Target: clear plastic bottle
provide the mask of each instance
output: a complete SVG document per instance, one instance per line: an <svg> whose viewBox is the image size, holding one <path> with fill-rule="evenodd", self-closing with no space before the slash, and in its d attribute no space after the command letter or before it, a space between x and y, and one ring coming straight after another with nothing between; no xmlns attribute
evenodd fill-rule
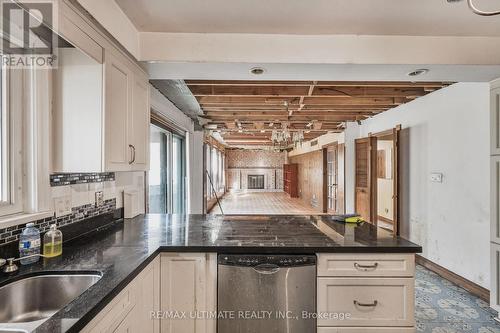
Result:
<svg viewBox="0 0 500 333"><path fill-rule="evenodd" d="M58 230L56 224L52 224L49 231L45 233L44 237L43 248L43 253L45 257L54 257L58 256L62 254L62 231Z"/></svg>
<svg viewBox="0 0 500 333"><path fill-rule="evenodd" d="M24 257L36 254L40 254L40 249L41 243L39 230L35 227L34 223L28 223L23 231L20 236L19 245L20 261L22 265L26 265L37 262L39 259L39 257L34 257L27 259L22 259Z"/></svg>

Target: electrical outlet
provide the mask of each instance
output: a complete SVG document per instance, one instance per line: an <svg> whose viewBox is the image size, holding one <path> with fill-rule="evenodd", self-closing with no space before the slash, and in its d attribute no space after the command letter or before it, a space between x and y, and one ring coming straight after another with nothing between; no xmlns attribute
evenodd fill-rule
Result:
<svg viewBox="0 0 500 333"><path fill-rule="evenodd" d="M54 198L54 203L55 215L56 217L60 217L66 215L71 214L71 197L69 196L64 196L62 197Z"/></svg>
<svg viewBox="0 0 500 333"><path fill-rule="evenodd" d="M97 191L99 192L95 192L95 206L98 207L102 206L104 204L104 200L103 191Z"/></svg>
<svg viewBox="0 0 500 333"><path fill-rule="evenodd" d="M431 178L430 176L431 182L442 183L443 181L443 174L441 173L431 173Z"/></svg>

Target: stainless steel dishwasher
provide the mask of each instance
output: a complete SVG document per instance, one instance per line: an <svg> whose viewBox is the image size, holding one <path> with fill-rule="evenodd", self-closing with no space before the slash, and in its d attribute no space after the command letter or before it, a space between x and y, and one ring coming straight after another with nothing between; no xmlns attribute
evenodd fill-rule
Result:
<svg viewBox="0 0 500 333"><path fill-rule="evenodd" d="M316 332L316 321L313 316L316 310L316 256L312 255L228 255L220 254L218 258L218 333L311 333Z"/></svg>

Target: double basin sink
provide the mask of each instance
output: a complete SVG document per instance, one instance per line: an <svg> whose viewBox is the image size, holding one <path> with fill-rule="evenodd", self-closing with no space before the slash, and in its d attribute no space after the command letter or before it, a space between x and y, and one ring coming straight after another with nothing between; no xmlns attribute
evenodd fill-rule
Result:
<svg viewBox="0 0 500 333"><path fill-rule="evenodd" d="M0 287L0 333L9 332L30 332L65 306L80 295L94 284L101 278L101 274L96 272L89 273L71 272L55 272L23 277Z"/></svg>

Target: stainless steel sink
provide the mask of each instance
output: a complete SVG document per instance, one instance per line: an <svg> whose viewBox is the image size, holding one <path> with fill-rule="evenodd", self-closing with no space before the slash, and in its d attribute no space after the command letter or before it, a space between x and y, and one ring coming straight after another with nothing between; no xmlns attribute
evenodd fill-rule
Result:
<svg viewBox="0 0 500 333"><path fill-rule="evenodd" d="M8 284L0 288L0 323L27 323L45 320L51 316L81 294L100 279L101 275L95 273L91 274L58 274L42 275L26 277ZM0 332L4 327L0 327Z"/></svg>

